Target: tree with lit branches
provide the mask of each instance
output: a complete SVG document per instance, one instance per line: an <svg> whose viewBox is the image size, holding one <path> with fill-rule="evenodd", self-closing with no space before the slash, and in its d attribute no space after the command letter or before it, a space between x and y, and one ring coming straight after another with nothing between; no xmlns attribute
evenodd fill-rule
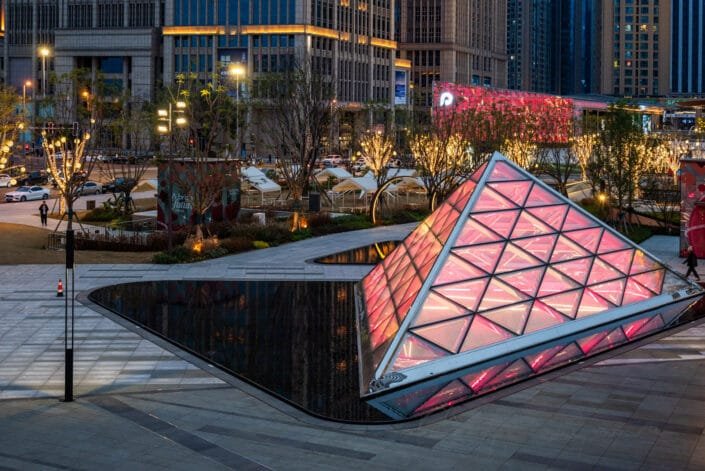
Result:
<svg viewBox="0 0 705 471"><path fill-rule="evenodd" d="M369 132L364 135L360 141L360 145L362 150L361 157L366 165L374 175L376 179L378 188L382 186L387 177L388 164L396 154L394 150L394 138L387 134L378 131L376 132Z"/></svg>
<svg viewBox="0 0 705 471"><path fill-rule="evenodd" d="M571 141L571 152L576 158L580 167L582 179L587 181L588 177L588 169L590 161L593 157L595 148L598 142L597 134L592 133L588 133L576 136Z"/></svg>
<svg viewBox="0 0 705 471"><path fill-rule="evenodd" d="M74 215L73 206L79 195L78 190L90 173L93 162L86 162L85 155L86 147L91 137L89 133L85 133L82 137L72 139L62 136L53 140L45 133L41 133L43 137L42 144L47 163L47 169L53 179L60 194L60 214L62 219L67 215L67 230L72 230L72 222Z"/></svg>
<svg viewBox="0 0 705 471"><path fill-rule="evenodd" d="M535 161L538 148L536 144L530 141L516 137L514 138L505 140L505 141L501 148L501 152L507 157L521 167L528 170Z"/></svg>

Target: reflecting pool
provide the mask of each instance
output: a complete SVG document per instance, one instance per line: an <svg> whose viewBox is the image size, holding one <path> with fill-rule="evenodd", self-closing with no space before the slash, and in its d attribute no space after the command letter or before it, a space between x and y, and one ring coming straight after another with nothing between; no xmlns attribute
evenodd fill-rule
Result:
<svg viewBox="0 0 705 471"><path fill-rule="evenodd" d="M309 412L331 419L359 422L389 421L390 419L360 399L353 282L225 281L158 281L122 284L94 290L89 296L91 300L216 364L235 375L247 380Z"/></svg>
<svg viewBox="0 0 705 471"><path fill-rule="evenodd" d="M380 262L401 243L398 241L385 241L329 255L315 259L314 262L324 264L350 264L375 265Z"/></svg>

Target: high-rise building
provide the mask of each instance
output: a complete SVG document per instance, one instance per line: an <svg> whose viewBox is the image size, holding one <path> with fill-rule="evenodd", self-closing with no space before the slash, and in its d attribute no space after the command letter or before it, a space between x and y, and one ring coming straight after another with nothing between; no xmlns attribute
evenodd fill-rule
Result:
<svg viewBox="0 0 705 471"><path fill-rule="evenodd" d="M462 84L475 84L505 88L507 84L506 22L507 6L506 0L402 0L400 15L400 45L402 57L411 60L414 89L414 102L423 106L431 106L433 98L432 83L438 81Z"/></svg>
<svg viewBox="0 0 705 471"><path fill-rule="evenodd" d="M557 2L553 0L508 0L507 13L508 88L535 92L556 93L558 88L557 59L558 34L560 30L556 28L557 16Z"/></svg>
<svg viewBox="0 0 705 471"><path fill-rule="evenodd" d="M705 93L705 5L702 1L682 0L671 0L672 5L671 40L671 93L677 95L693 95ZM662 10L665 5L661 5Z"/></svg>
<svg viewBox="0 0 705 471"><path fill-rule="evenodd" d="M555 0L556 31L557 67L557 93L564 95L587 94L599 92L599 77L600 43L599 28L601 19L598 0Z"/></svg>
<svg viewBox="0 0 705 471"><path fill-rule="evenodd" d="M670 0L616 0L602 3L601 60L600 93L607 95L634 97L664 96L670 93L671 51L671 4Z"/></svg>

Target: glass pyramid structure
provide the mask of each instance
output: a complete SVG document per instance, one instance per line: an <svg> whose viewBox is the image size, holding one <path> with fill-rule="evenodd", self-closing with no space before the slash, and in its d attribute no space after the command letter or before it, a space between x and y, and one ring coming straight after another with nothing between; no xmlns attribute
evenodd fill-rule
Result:
<svg viewBox="0 0 705 471"><path fill-rule="evenodd" d="M667 327L703 294L700 288L668 269L655 258L496 152L489 162L480 168L402 242L385 260L374 268L359 284L358 329L360 356L361 394L374 405L396 419L427 413L627 342Z"/></svg>

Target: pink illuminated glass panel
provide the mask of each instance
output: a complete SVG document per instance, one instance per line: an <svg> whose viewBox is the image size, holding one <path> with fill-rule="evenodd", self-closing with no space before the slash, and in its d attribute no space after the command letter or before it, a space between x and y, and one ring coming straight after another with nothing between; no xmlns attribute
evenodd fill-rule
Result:
<svg viewBox="0 0 705 471"><path fill-rule="evenodd" d="M574 208L570 208L563 225L562 231L567 231L597 226L596 222L584 214L580 212Z"/></svg>
<svg viewBox="0 0 705 471"><path fill-rule="evenodd" d="M536 300L532 309L527 323L524 332L526 334L540 330L565 322L567 318L563 316L545 304L538 300Z"/></svg>
<svg viewBox="0 0 705 471"><path fill-rule="evenodd" d="M488 286L482 299L478 310L481 311L493 309L502 306L519 302L527 299L527 296L496 278L492 278Z"/></svg>
<svg viewBox="0 0 705 471"><path fill-rule="evenodd" d="M545 268L543 267L536 268L525 270L518 272L510 273L498 276L500 279L515 288L532 297L535 296L542 278Z"/></svg>
<svg viewBox="0 0 705 471"><path fill-rule="evenodd" d="M631 249L608 253L600 255L600 259L604 260L612 266L616 268L621 272L628 275L631 263L632 257L634 251Z"/></svg>
<svg viewBox="0 0 705 471"><path fill-rule="evenodd" d="M535 236L547 234L555 232L552 228L538 220L538 219L523 210L512 233L512 238L519 238L531 236Z"/></svg>
<svg viewBox="0 0 705 471"><path fill-rule="evenodd" d="M463 400L473 393L472 391L459 380L455 380L446 386L440 391L431 397L414 411L416 413L421 413L443 407L448 407L459 401Z"/></svg>
<svg viewBox="0 0 705 471"><path fill-rule="evenodd" d="M504 364L494 365L479 372L466 375L461 378L463 382L469 386L473 391L478 392L483 389L488 382L508 366L510 364L506 363Z"/></svg>
<svg viewBox="0 0 705 471"><path fill-rule="evenodd" d="M525 180L526 181L503 182L489 183L490 188L491 187L517 205L522 206L528 195L533 183L531 181Z"/></svg>
<svg viewBox="0 0 705 471"><path fill-rule="evenodd" d="M514 335L497 325L479 316L475 316L472 323L466 338L461 348L462 353L489 345L514 337Z"/></svg>
<svg viewBox="0 0 705 471"><path fill-rule="evenodd" d="M621 305L622 298L626 280L622 279L612 281L593 286L590 288L596 293L617 306Z"/></svg>
<svg viewBox="0 0 705 471"><path fill-rule="evenodd" d="M602 254L603 253L630 248L629 244L612 233L608 230L605 230L602 236L598 249L598 253Z"/></svg>
<svg viewBox="0 0 705 471"><path fill-rule="evenodd" d="M577 317L584 317L594 315L607 310L612 307L608 302L597 295L589 289L585 288L578 311Z"/></svg>
<svg viewBox="0 0 705 471"><path fill-rule="evenodd" d="M484 278L471 281L452 284L434 288L434 290L446 297L463 306L470 311L476 311L480 300L488 283L489 278Z"/></svg>
<svg viewBox="0 0 705 471"><path fill-rule="evenodd" d="M483 389L496 389L507 383L514 382L518 379L526 376L532 372L527 364L523 360L519 359L511 365L486 383Z"/></svg>
<svg viewBox="0 0 705 471"><path fill-rule="evenodd" d="M414 326L418 326L468 314L468 311L437 294L430 292L420 310L413 323Z"/></svg>
<svg viewBox="0 0 705 471"><path fill-rule="evenodd" d="M535 267L543 264L540 260L530 255L518 247L510 243L506 247L495 270L495 273L501 273Z"/></svg>
<svg viewBox="0 0 705 471"><path fill-rule="evenodd" d="M530 310L532 303L529 301L523 303L507 306L491 311L487 311L483 312L482 316L512 332L517 335L521 334Z"/></svg>
<svg viewBox="0 0 705 471"><path fill-rule="evenodd" d="M527 355L524 359L535 372L539 371L545 363L549 361L551 358L565 347L564 345L556 345L540 352L536 354Z"/></svg>
<svg viewBox="0 0 705 471"><path fill-rule="evenodd" d="M538 184L535 184L533 187L525 204L527 208L531 207L553 205L563 203L563 201L556 195Z"/></svg>
<svg viewBox="0 0 705 471"><path fill-rule="evenodd" d="M590 285L603 282L614 279L623 277L624 275L614 268L613 268L598 258L595 258L590 274L588 278L588 283Z"/></svg>
<svg viewBox="0 0 705 471"><path fill-rule="evenodd" d="M531 254L545 262L548 262L554 247L558 235L548 235L546 236L541 236L517 240L512 242L526 251L526 252Z"/></svg>
<svg viewBox="0 0 705 471"><path fill-rule="evenodd" d="M650 317L646 317L626 324L622 326L622 328L627 338L631 340L638 336L639 331L652 319Z"/></svg>
<svg viewBox="0 0 705 471"><path fill-rule="evenodd" d="M484 187L481 191L475 204L472 210L473 212L496 211L506 209L513 209L517 206L488 187Z"/></svg>
<svg viewBox="0 0 705 471"><path fill-rule="evenodd" d="M597 248L600 239L602 228L591 228L567 232L563 234L572 240L582 247L591 252L595 252Z"/></svg>
<svg viewBox="0 0 705 471"><path fill-rule="evenodd" d="M482 225L472 219L468 219L455 242L455 246L464 246L489 242L493 242L501 240L501 237Z"/></svg>
<svg viewBox="0 0 705 471"><path fill-rule="evenodd" d="M437 285L456 282L481 277L486 275L483 271L471 265L458 257L454 255L450 254L445 263L441 268L439 274L433 285Z"/></svg>
<svg viewBox="0 0 705 471"><path fill-rule="evenodd" d="M390 338L396 333L398 329L398 325L395 316L391 315L388 319L386 323L381 324L379 328L375 329L370 332L370 342L373 349L383 344L386 340Z"/></svg>
<svg viewBox="0 0 705 471"><path fill-rule="evenodd" d="M563 314L571 318L575 318L579 306L582 293L581 289L575 290L550 296L540 299L546 304L557 310Z"/></svg>
<svg viewBox="0 0 705 471"><path fill-rule="evenodd" d="M630 278L627 282L626 289L625 287L624 297L622 301L622 305L638 302L644 301L652 297L653 297L653 293L633 279Z"/></svg>
<svg viewBox="0 0 705 471"><path fill-rule="evenodd" d="M633 275L632 278L655 293L660 294L662 290L663 281L665 273L664 269L643 273L637 275Z"/></svg>
<svg viewBox="0 0 705 471"><path fill-rule="evenodd" d="M476 182L469 180L464 183L460 185L460 187L449 196L446 202L455 206L458 210L462 210L467 203L474 190L476 186Z"/></svg>
<svg viewBox="0 0 705 471"><path fill-rule="evenodd" d="M561 205L547 206L531 208L527 209L529 212L540 220L552 226L555 230L559 230L562 226L566 214L567 214L569 207L566 203Z"/></svg>
<svg viewBox="0 0 705 471"><path fill-rule="evenodd" d="M554 269L549 267L546 271L540 288L538 294L539 297L546 296L566 291L572 290L578 287L576 283L566 276Z"/></svg>
<svg viewBox="0 0 705 471"><path fill-rule="evenodd" d="M591 256L586 258L579 259L558 263L551 266L581 284L585 284L592 265L593 259Z"/></svg>
<svg viewBox="0 0 705 471"><path fill-rule="evenodd" d="M502 242L498 243L488 244L466 248L453 249L452 252L471 263L489 273L492 273L498 261L505 244Z"/></svg>
<svg viewBox="0 0 705 471"><path fill-rule="evenodd" d="M610 332L599 332L590 336L577 340L577 342L583 352L587 355L591 354L593 351L607 335Z"/></svg>
<svg viewBox="0 0 705 471"><path fill-rule="evenodd" d="M491 182L501 181L516 180L524 180L527 178L521 172L503 162L496 162L494 167L491 172L488 180Z"/></svg>
<svg viewBox="0 0 705 471"><path fill-rule="evenodd" d="M396 357L393 362L393 369L397 371L419 365L448 355L445 351L411 334L405 334L403 341L397 352Z"/></svg>
<svg viewBox="0 0 705 471"><path fill-rule="evenodd" d="M542 366L542 371L545 371L555 366L560 366L570 362L583 356L582 352L575 343L571 343L562 350L555 355Z"/></svg>
<svg viewBox="0 0 705 471"><path fill-rule="evenodd" d="M520 211L518 210L514 210L510 211L504 211L492 213L473 214L473 218L480 222L486 227L491 227L493 231L499 234L504 238L508 238L516 221Z"/></svg>
<svg viewBox="0 0 705 471"><path fill-rule="evenodd" d="M453 353L457 352L464 337L471 320L471 316L453 320L415 329L412 331L417 335Z"/></svg>
<svg viewBox="0 0 705 471"><path fill-rule="evenodd" d="M595 352L614 348L619 345L627 341L627 340L620 326L612 331L606 336L602 340L595 348Z"/></svg>
<svg viewBox="0 0 705 471"><path fill-rule="evenodd" d="M636 274L661 268L659 264L649 257L643 252L639 250L637 250L634 255L630 272L630 274Z"/></svg>
<svg viewBox="0 0 705 471"><path fill-rule="evenodd" d="M552 263L588 256L589 253L573 242L561 235L556 243L551 259Z"/></svg>

